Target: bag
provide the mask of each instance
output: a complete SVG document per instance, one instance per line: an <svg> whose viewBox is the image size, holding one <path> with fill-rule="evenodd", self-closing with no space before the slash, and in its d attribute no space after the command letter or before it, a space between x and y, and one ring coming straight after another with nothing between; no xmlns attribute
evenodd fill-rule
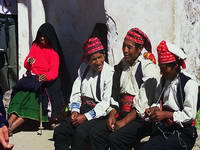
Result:
<svg viewBox="0 0 200 150"><path fill-rule="evenodd" d="M33 75L27 75L29 76L24 76L17 82L16 86L16 90L29 91L35 92L39 92L42 86L42 83L44 82L39 82L39 79L38 81L37 76Z"/></svg>

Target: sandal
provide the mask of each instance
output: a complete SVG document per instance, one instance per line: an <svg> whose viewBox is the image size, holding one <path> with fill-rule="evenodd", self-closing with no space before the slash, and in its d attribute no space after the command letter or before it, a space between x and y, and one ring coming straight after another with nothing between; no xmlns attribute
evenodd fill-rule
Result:
<svg viewBox="0 0 200 150"><path fill-rule="evenodd" d="M61 124L57 123L53 123L49 126L51 126L51 130L52 128L53 130Z"/></svg>

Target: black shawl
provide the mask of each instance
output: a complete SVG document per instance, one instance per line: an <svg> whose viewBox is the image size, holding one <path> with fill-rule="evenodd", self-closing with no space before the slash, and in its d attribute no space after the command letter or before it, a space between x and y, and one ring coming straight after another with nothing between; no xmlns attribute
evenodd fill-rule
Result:
<svg viewBox="0 0 200 150"><path fill-rule="evenodd" d="M62 49L59 42L58 38L53 26L52 25L48 23L43 23L45 24L41 25L37 33L36 38L33 43L38 43L39 37L41 35L45 36L49 40L49 44L50 42L52 48L59 54L60 58L59 75L57 79L47 84L47 92L49 97L51 101L52 107L52 114L51 118L54 119L54 118L58 118L60 113L62 109L64 104L68 102L64 102L69 98L71 91L71 82L69 73L66 66L65 60Z"/></svg>

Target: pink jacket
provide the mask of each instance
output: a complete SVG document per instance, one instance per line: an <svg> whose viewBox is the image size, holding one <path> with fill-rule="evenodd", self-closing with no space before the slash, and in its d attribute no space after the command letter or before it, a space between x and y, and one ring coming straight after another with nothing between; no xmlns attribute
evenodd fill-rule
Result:
<svg viewBox="0 0 200 150"><path fill-rule="evenodd" d="M58 77L59 69L60 59L59 61L59 56L56 51L55 51L52 49L43 48L41 49L37 44L33 44L31 48L29 53L24 62L24 67L28 70L29 70L33 73L37 75L43 74L47 76L46 77L48 81L56 79ZM30 65L27 60L31 57L35 59L35 62L31 65Z"/></svg>

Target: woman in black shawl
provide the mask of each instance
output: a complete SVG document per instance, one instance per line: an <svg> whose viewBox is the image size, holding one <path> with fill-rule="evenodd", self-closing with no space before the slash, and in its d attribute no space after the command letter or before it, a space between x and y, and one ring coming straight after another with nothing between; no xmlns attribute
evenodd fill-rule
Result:
<svg viewBox="0 0 200 150"><path fill-rule="evenodd" d="M39 103L41 100L42 104L43 111L42 122L48 122L48 115L47 117L48 112L47 108L49 101L51 105L51 118L57 118L58 114L62 107L64 102L64 96L61 83L62 73L60 70L66 70L62 67L65 66L64 59L58 39L55 31L52 25L48 23L44 23L38 30L36 38L33 43L29 53L25 60L24 65L27 70L26 75L34 77L42 84L39 92L30 89L22 88L17 83L16 89L17 91L12 99L8 110L9 118L8 123L9 121L9 128L11 132L22 124L23 124L26 119L40 120L40 116L39 114L40 110ZM27 85L25 83L21 85Z"/></svg>
<svg viewBox="0 0 200 150"><path fill-rule="evenodd" d="M71 93L72 83L65 61L65 58L59 41L55 31L52 25L48 23L44 23L39 29L36 38L35 42L37 41L40 34L45 34L47 37L51 42L51 44L54 49L59 54L60 58L59 77L55 80L48 84L48 89L47 87L48 95L52 101L51 100L52 107L52 111L51 118L50 118L52 122L56 121L56 122L60 120L58 119L62 119L61 112L61 111L63 108L68 102L69 101L64 101L64 99L67 100L69 99ZM44 102L43 103L43 105L46 105ZM47 106L42 106L45 107Z"/></svg>

